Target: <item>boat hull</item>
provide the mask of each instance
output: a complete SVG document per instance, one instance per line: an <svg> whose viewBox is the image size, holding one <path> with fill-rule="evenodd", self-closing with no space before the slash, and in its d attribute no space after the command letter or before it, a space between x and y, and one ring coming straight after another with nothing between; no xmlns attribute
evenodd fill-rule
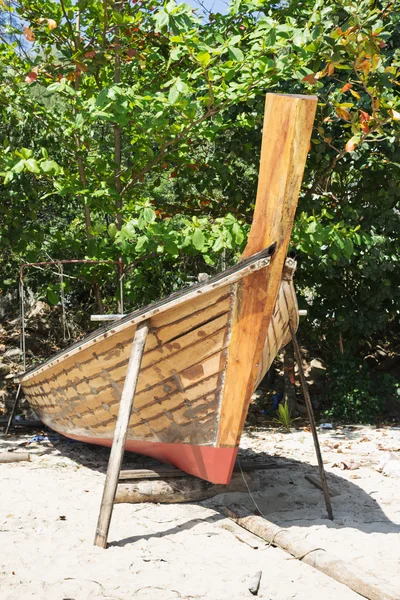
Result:
<svg viewBox="0 0 400 600"><path fill-rule="evenodd" d="M133 407L127 431L127 448L140 451L180 467L186 471L215 482L229 482L253 391L267 371L280 348L290 339L289 321L297 328L298 314L291 276L294 268L286 260L289 242L318 98L298 95L267 94L256 204L248 241L241 262L205 283L194 286L129 315L113 326L96 332L33 370L17 378L29 402L45 424L67 436L105 445L111 445L133 340L139 323L146 322L148 331L135 391Z"/></svg>
<svg viewBox="0 0 400 600"><path fill-rule="evenodd" d="M147 343L127 437L126 450L143 454L176 466L186 472L214 483L229 483L238 449L238 443L222 446L217 443L218 427L224 412L222 397L230 336L230 326L237 290L232 286L225 286L188 305L151 318L152 331ZM134 325L104 338L100 337L95 343L46 370L33 374L21 383L26 396L42 421L48 426L69 438L107 447L111 446L132 339L135 329ZM287 259L272 319L267 333L254 384L254 390L266 373L279 350L290 338L288 323L290 317L297 329L298 311L292 278L296 262ZM237 410L247 412L244 398ZM157 338L162 339L162 346L156 344ZM241 432L236 432L239 440Z"/></svg>
<svg viewBox="0 0 400 600"><path fill-rule="evenodd" d="M237 455L238 448L222 448L210 446L203 446L186 444L138 441L128 440L126 445L125 450L129 452L139 453L150 457L165 463L171 464L185 472L216 484L225 484L229 483ZM68 434L69 438L88 443L107 447L111 447L112 443L112 439L102 438L90 438Z"/></svg>

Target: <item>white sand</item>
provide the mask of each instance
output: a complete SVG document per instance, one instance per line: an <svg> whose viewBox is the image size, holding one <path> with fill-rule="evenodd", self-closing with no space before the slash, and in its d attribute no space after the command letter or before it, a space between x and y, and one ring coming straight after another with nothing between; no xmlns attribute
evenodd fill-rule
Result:
<svg viewBox="0 0 400 600"><path fill-rule="evenodd" d="M1 464L0 531L0 600L44 599L59 600L116 599L165 600L185 599L230 600L253 597L248 590L250 579L258 571L263 571L258 598L273 600L353 600L361 597L346 587L241 529L221 515L219 508L223 503L244 505L254 512L253 500L246 494L226 494L202 503L179 505L117 505L114 510L109 539L111 546L106 550L95 548L93 542L108 455L108 450L62 440L25 445L32 435L0 439L0 451L11 448L34 453L31 463ZM309 464L316 464L311 435L307 430L284 434L266 430L248 431L243 439L241 455L245 458L265 453L300 462L295 467L262 472L262 491L253 496L266 518L346 561L359 572L376 577L384 588L400 591L400 477L395 464L400 448L400 430L363 428L351 431L342 429L321 434L320 438L333 498L334 522L327 520L322 493L303 478L305 473L318 474ZM152 464L147 459L132 455L129 465ZM387 457L392 457L385 469L389 476L374 470ZM343 471L330 465L341 462L357 468Z"/></svg>

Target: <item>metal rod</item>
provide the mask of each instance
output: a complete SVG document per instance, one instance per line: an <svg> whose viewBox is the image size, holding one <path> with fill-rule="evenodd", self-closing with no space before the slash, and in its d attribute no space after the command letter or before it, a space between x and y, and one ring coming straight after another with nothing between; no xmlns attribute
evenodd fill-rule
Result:
<svg viewBox="0 0 400 600"><path fill-rule="evenodd" d="M112 321L119 320L128 315L120 314L105 314L103 315L91 315L90 318L91 321L96 322Z"/></svg>
<svg viewBox="0 0 400 600"><path fill-rule="evenodd" d="M25 332L25 318L24 303L25 305L24 296L24 288L23 281L24 280L20 279L20 284L19 288L20 292L21 318L21 337L20 344L23 357L23 363L24 373L26 370L26 355ZM7 424L5 431L5 435L8 435L10 430L15 413L17 409L19 398L21 391L21 384L19 384L17 390L16 394L10 415Z"/></svg>
<svg viewBox="0 0 400 600"><path fill-rule="evenodd" d="M20 279L22 278L25 267L34 266L56 265L61 263L62 264L97 264L101 263L106 264L112 264L119 265L120 269L120 261L108 260L100 260L78 259L70 259L68 260L62 260L46 261L27 263L22 264L20 268Z"/></svg>
<svg viewBox="0 0 400 600"><path fill-rule="evenodd" d="M316 424L309 392L302 365L300 353L295 330L290 319L289 321L289 326L299 372L301 384L309 418L318 462L319 472L323 489L326 507L329 519L333 521L333 511L324 467L317 433Z"/></svg>
<svg viewBox="0 0 400 600"><path fill-rule="evenodd" d="M21 284L23 283L23 275L25 267L33 267L53 265L57 265L60 269L62 264L113 264L118 266L118 278L120 290L120 300L118 303L118 308L119 312L123 313L123 285L122 281L124 274L123 261L121 256L118 261L112 260L101 260L79 259L57 260L46 261L27 263L22 264L20 268L20 274L19 276Z"/></svg>
<svg viewBox="0 0 400 600"><path fill-rule="evenodd" d="M119 307L121 315L124 313L124 299L123 294L124 296L123 279L124 275L122 257L120 257L119 260L119 275L120 295L120 305Z"/></svg>
<svg viewBox="0 0 400 600"><path fill-rule="evenodd" d="M93 544L106 549L108 535L119 477L125 448L129 422L131 416L134 398L147 336L149 328L148 322L144 321L136 329L120 402L118 416L115 428L100 510L94 543Z"/></svg>
<svg viewBox="0 0 400 600"><path fill-rule="evenodd" d="M20 279L20 290L21 312L21 348L23 356L23 363L24 373L26 370L26 354L25 331L25 310L24 288L23 281L24 280Z"/></svg>
<svg viewBox="0 0 400 600"><path fill-rule="evenodd" d="M17 390L13 405L7 424L5 431L5 435L8 435L14 416L17 408L19 397L21 390L21 384L19 384Z"/></svg>

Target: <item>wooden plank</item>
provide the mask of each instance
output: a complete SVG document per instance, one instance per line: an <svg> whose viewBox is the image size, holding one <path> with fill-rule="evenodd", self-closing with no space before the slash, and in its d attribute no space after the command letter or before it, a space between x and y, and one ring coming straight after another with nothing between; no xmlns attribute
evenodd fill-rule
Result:
<svg viewBox="0 0 400 600"><path fill-rule="evenodd" d="M12 426L13 428L18 427L28 427L37 428L39 429L44 427L43 423L39 420L35 419L33 420L29 420L17 418L15 418L12 422ZM8 423L9 417L0 417L0 426L4 425Z"/></svg>
<svg viewBox="0 0 400 600"><path fill-rule="evenodd" d="M213 306L218 305L226 299L230 297L232 286L226 286L211 292L209 294L200 296L187 303L172 307L168 311L155 315L151 320L151 325L154 330L160 330L163 326L168 326L175 323L179 323L183 319L190 318L192 314L207 308L213 308Z"/></svg>
<svg viewBox="0 0 400 600"><path fill-rule="evenodd" d="M158 465L150 469L122 469L120 473L120 481L138 479L150 479L168 477L181 477L185 476L185 473L179 469L171 465ZM236 473L241 471L245 472L261 470L266 470L288 468L291 466L297 466L296 463L278 463L274 461L270 461L262 463L249 462L243 461L240 465L235 465L234 470Z"/></svg>
<svg viewBox="0 0 400 600"><path fill-rule="evenodd" d="M57 402L53 405L58 407L63 396L72 403L80 393L84 398L80 408L83 412L90 402L90 397L95 397L110 380L119 381L125 374L129 357L129 341L133 337L135 329L130 330L124 330L123 335L116 335L114 344L111 348L111 338L99 344L99 349L94 356L91 352L88 361L87 356L83 355L80 361L69 371L64 370L58 374L54 373L55 381L41 384L45 386L44 395L57 396ZM211 334L226 325L230 306L229 297L210 307L189 315L187 320L182 319L177 322L158 330L149 333L142 362L142 369L146 368L181 349ZM35 389L31 386L27 394L32 401L35 396ZM168 346L168 341L175 337L173 344ZM200 329L194 329L196 324L200 326ZM165 346L160 341L167 342ZM105 351L104 345L108 346Z"/></svg>
<svg viewBox="0 0 400 600"><path fill-rule="evenodd" d="M237 285L237 298L232 323L232 332L228 350L228 359L221 410L217 445L221 447L235 447L239 442L260 363L262 352L276 301L289 242L300 186L309 145L317 101L316 97L267 94L266 100L259 180L254 217L244 257L252 255L275 241L277 246L268 269L261 270L241 280Z"/></svg>
<svg viewBox="0 0 400 600"><path fill-rule="evenodd" d="M324 489L322 485L318 480L311 476L307 474L304 476L307 481L308 481L315 487L321 491L324 491Z"/></svg>
<svg viewBox="0 0 400 600"><path fill-rule="evenodd" d="M143 356L142 369L147 370L152 367L163 370L163 362L174 360L175 364L174 367L176 371L180 370L181 359L177 357L178 353L191 353L193 348L199 345L204 340L212 336L218 332L226 329L229 318L229 314L227 312L219 316L192 330L187 333L183 333L172 342L163 343L160 347L150 352L148 352ZM176 355L176 360L173 359Z"/></svg>
<svg viewBox="0 0 400 600"><path fill-rule="evenodd" d="M161 344L165 344L175 339L183 334L201 326L206 325L214 319L228 313L231 307L230 296L225 294L217 303L198 309L174 322L164 324L162 327L157 327L157 317L151 320L152 331Z"/></svg>
<svg viewBox="0 0 400 600"><path fill-rule="evenodd" d="M98 547L106 548L113 507L127 436L128 425L131 413L144 349L149 325L145 322L137 327L133 343L123 391L121 398L119 412L114 434L101 505L94 543Z"/></svg>

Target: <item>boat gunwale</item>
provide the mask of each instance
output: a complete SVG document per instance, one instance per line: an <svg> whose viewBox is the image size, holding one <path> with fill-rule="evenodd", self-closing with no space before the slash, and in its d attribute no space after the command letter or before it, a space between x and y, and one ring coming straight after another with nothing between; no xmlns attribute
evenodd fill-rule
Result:
<svg viewBox="0 0 400 600"><path fill-rule="evenodd" d="M89 334L80 340L60 351L39 365L32 367L26 371L13 377L15 382L21 384L36 376L85 349L112 335L152 317L167 311L172 308L184 303L201 294L209 293L225 286L234 284L250 274L269 266L271 259L276 247L275 242L266 248L209 279L178 291L151 304L137 310L120 319L117 323L106 325Z"/></svg>

